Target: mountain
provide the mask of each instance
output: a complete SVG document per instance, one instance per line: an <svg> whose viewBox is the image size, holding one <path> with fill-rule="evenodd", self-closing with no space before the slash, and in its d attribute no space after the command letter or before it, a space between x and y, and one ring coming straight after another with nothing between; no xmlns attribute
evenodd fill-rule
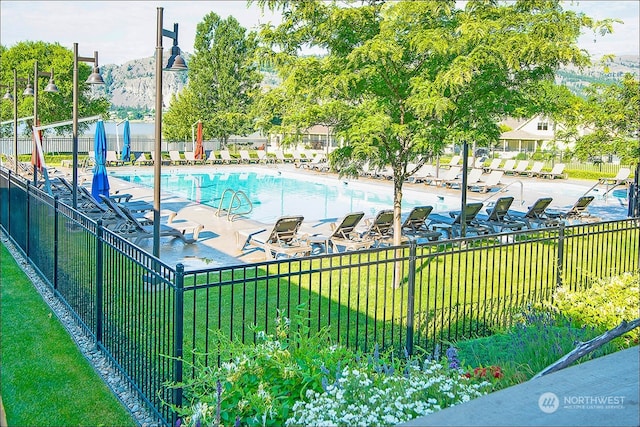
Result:
<svg viewBox="0 0 640 427"><path fill-rule="evenodd" d="M101 66L101 73L106 84L104 89L113 107L125 107L137 109L155 109L156 80L155 75L155 56L125 62L122 66L113 64ZM171 95L179 93L188 82L188 72L182 72L164 71L162 77L162 90L164 105L168 105L171 99ZM162 55L165 61L171 55L169 50ZM188 65L189 55L183 52L183 56Z"/></svg>
<svg viewBox="0 0 640 427"><path fill-rule="evenodd" d="M106 83L105 89L114 109L123 108L155 110L155 60L153 56L130 61L120 65L109 65L101 66L101 71ZM631 73L640 77L640 56L622 56L614 59L608 66L608 72L604 72L601 66L590 67L582 70L575 67L564 67L557 74L557 82L565 85L576 94L582 95L584 87L594 82L611 83L620 79L626 73ZM179 93L188 82L188 73L165 71L163 75L163 96L164 104L168 105L171 99L171 95ZM279 78L275 73L268 71L263 71L265 78L263 85L268 86L278 86ZM188 65L190 54L183 52L184 57ZM164 55L165 61L171 53L167 51Z"/></svg>

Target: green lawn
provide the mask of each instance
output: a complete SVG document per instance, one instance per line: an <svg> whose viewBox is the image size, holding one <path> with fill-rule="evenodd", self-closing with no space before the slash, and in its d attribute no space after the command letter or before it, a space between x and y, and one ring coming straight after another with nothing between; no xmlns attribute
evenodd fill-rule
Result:
<svg viewBox="0 0 640 427"><path fill-rule="evenodd" d="M81 353L66 331L4 246L0 245L0 288L1 295L0 337L1 359L1 394L7 417L8 426L70 426L75 425L98 426L136 426L135 422Z"/></svg>

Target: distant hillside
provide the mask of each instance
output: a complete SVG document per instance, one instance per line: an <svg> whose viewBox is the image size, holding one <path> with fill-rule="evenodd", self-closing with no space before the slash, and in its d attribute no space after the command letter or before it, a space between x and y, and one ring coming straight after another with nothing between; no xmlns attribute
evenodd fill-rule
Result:
<svg viewBox="0 0 640 427"><path fill-rule="evenodd" d="M100 68L106 83L105 89L114 109L119 107L135 109L155 110L155 57L148 57L127 62L121 65L105 65ZM615 59L609 66L609 73L604 73L601 67L593 67L583 70L572 67L564 68L557 73L557 83L564 84L576 94L582 95L584 87L594 82L610 83L620 79L626 73L631 73L640 76L640 56L624 56ZM165 106L169 104L172 94L179 93L188 82L188 73L165 71L163 75L163 98ZM278 86L279 78L275 73L262 70L265 77L263 84L267 86ZM185 61L189 62L189 53L184 53ZM164 55L165 60L170 55L168 50Z"/></svg>
<svg viewBox="0 0 640 427"><path fill-rule="evenodd" d="M613 83L621 79L625 74L629 73L640 77L640 56L621 56L615 58L612 62L607 64L608 72L605 72L601 65L591 67L581 70L576 67L565 67L558 71L556 80L558 84L562 84L568 87L574 93L584 97L584 88L593 83Z"/></svg>

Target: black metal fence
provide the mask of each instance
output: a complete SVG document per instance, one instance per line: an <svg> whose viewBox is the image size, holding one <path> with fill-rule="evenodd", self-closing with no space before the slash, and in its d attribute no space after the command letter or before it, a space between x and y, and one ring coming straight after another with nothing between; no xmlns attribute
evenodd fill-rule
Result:
<svg viewBox="0 0 640 427"><path fill-rule="evenodd" d="M512 315L529 304L550 299L556 287L563 285L575 290L588 285L591 279L640 270L640 218L630 219L428 243L375 249L184 272L182 265L171 267L66 205L35 188L5 168L0 168L0 225L6 231L100 349L128 381L129 388L140 396L163 424L172 424L174 415L165 403L182 404L181 389L169 389L166 382L186 380L193 372L184 369L182 360L193 360L193 351L212 353L207 363L214 365L220 362L211 346L213 332L220 331L236 341L254 342L256 329L273 332L277 313L288 317L303 313L311 332L327 327L333 340L353 348L370 351L375 344L388 349L414 351L418 348L430 351L440 342L487 334L512 322Z"/></svg>

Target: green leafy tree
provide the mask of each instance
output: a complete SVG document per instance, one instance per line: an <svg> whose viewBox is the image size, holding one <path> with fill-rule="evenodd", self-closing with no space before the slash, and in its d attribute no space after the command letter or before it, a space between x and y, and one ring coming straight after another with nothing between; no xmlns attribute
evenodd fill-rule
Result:
<svg viewBox="0 0 640 427"><path fill-rule="evenodd" d="M527 0L505 3L480 0L467 2L464 9L456 8L456 1L310 1L259 0L258 5L282 12L283 20L279 26L263 26L260 33L266 47L263 53L266 59L278 67L286 94L286 110L283 114L283 125L291 128L308 125L333 115L336 135L345 144L331 154L332 165L343 175L357 175L366 161L373 167L392 166L394 173L395 244L400 242L402 183L446 145L466 141L485 146L498 138L500 133L497 123L506 116L527 116L545 110L552 99L537 99L541 84L552 84L556 70L563 64L587 65L590 59L575 45L582 28L599 28L603 33L611 30L610 21L596 22L582 14L563 10L558 0ZM297 54L305 45L324 48L328 54L322 57L301 57Z"/></svg>
<svg viewBox="0 0 640 427"><path fill-rule="evenodd" d="M25 41L16 44L10 48L1 47L0 52L0 80L3 86L13 87L13 69L16 68L18 79L29 79L33 85L34 67L34 61L38 60L38 70L44 72L49 72L53 69L55 83L59 90L58 94L43 92L49 80L43 77L37 79L39 91L38 96L38 113L41 124L46 124L69 120L73 115L73 52L57 43L52 44L39 41ZM79 83L78 105L80 118L97 115L106 116L109 107L109 103L104 94L104 89L92 89L89 84L85 83L92 71L91 66L80 62L78 71ZM21 96L27 84L21 81L18 85L18 117L33 116L33 98ZM12 120L13 116L13 107L11 103L3 100L0 112L1 121ZM46 130L58 134L71 133L71 125ZM79 123L80 131L87 129L90 123ZM26 133L31 134L32 122L28 122Z"/></svg>
<svg viewBox="0 0 640 427"><path fill-rule="evenodd" d="M221 140L225 145L230 135L245 135L253 130L252 118L250 113L254 95L257 93L262 76L254 62L254 53L257 46L256 36L254 32L247 33L234 17L223 19L211 11L197 26L194 51L189 64L189 73L188 94L177 98L175 105L171 104L169 110L178 109L185 110L189 113L197 112L195 116L190 115L179 123L177 113L169 115L172 120L167 122L166 135L190 135L192 123L200 119L203 123L203 128L207 135Z"/></svg>
<svg viewBox="0 0 640 427"><path fill-rule="evenodd" d="M611 84L594 83L585 89L587 99L579 105L577 117L573 120L591 131L576 138L575 152L578 157L583 159L595 155L618 155L622 162L628 164L637 164L640 157L640 145L639 141L640 133L640 82L637 77L627 73L621 81Z"/></svg>

